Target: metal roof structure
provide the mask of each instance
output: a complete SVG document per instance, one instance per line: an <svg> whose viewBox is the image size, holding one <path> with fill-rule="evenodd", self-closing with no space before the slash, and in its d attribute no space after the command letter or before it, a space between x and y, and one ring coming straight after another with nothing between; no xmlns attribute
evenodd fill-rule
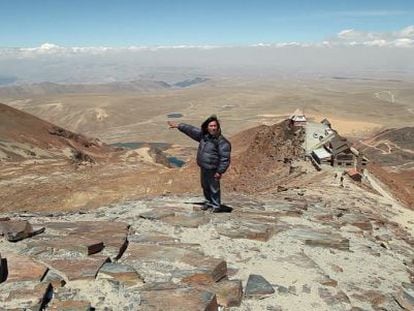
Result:
<svg viewBox="0 0 414 311"><path fill-rule="evenodd" d="M334 156L340 153L349 149L350 149L351 145L347 139L339 135L337 135L330 141L331 149L332 147L332 152Z"/></svg>
<svg viewBox="0 0 414 311"><path fill-rule="evenodd" d="M320 148L313 150L313 153L320 159L332 158L331 157L332 155L324 148Z"/></svg>
<svg viewBox="0 0 414 311"><path fill-rule="evenodd" d="M306 122L306 118L302 110L298 109L296 109L294 113L291 115L289 119L294 120L292 121Z"/></svg>

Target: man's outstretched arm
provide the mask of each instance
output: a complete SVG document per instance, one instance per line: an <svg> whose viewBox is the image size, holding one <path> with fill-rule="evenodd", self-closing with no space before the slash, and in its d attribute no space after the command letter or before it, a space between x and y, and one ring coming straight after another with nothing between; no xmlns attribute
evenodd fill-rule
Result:
<svg viewBox="0 0 414 311"><path fill-rule="evenodd" d="M182 123L176 124L178 123L171 121L169 121L167 122L170 128L177 128L177 129L191 138L197 141L200 141L202 137L202 133L201 129L188 124Z"/></svg>

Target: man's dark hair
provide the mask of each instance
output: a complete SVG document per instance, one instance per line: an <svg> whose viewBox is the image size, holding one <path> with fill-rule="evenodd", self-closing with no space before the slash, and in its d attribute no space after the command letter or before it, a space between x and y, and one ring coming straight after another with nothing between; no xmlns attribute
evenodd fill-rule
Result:
<svg viewBox="0 0 414 311"><path fill-rule="evenodd" d="M202 123L201 127L203 134L207 134L208 132L208 124L214 121L217 123L218 132L220 135L221 131L220 123L216 115L213 115L208 118Z"/></svg>

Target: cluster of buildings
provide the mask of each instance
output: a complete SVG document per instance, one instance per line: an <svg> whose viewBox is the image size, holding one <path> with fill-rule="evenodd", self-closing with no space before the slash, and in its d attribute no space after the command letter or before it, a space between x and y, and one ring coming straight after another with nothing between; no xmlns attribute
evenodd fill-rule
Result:
<svg viewBox="0 0 414 311"><path fill-rule="evenodd" d="M349 175L353 174L354 175L358 172L362 172L368 163L368 159L363 154L353 147L351 143L344 137L339 135L337 131L333 129L329 120L325 119L320 122L308 121L302 110L298 109L289 117L290 126L295 127L300 127L304 128L305 132L304 148L307 155L318 169L322 169L322 165L328 165L336 167L342 167L346 169Z"/></svg>

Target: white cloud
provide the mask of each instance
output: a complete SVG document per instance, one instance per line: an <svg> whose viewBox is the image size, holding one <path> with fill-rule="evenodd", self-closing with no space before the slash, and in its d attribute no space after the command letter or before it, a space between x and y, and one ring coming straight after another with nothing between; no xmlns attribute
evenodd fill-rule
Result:
<svg viewBox="0 0 414 311"><path fill-rule="evenodd" d="M161 46L140 46L118 47L64 47L51 43L44 43L37 47L27 48L0 48L0 56L4 56L20 58L32 58L38 56L50 55L63 56L86 55L104 55L110 53L134 52L149 51L178 50L189 50L193 49L200 50L210 50L220 48L227 48L233 46L205 45L183 45Z"/></svg>
<svg viewBox="0 0 414 311"><path fill-rule="evenodd" d="M401 38L393 41L393 45L397 47L414 47L414 41L413 39L405 38Z"/></svg>
<svg viewBox="0 0 414 311"><path fill-rule="evenodd" d="M414 25L410 25L412 26L409 26L400 30L400 31L395 34L401 38L404 37L410 38L414 38Z"/></svg>
<svg viewBox="0 0 414 311"><path fill-rule="evenodd" d="M328 42L330 46L360 46L393 47L401 47L405 48L414 47L414 24L395 32L370 32L360 31L352 29L346 29L341 31L337 33L336 37L330 39L324 42Z"/></svg>
<svg viewBox="0 0 414 311"><path fill-rule="evenodd" d="M259 43L246 46L252 48L274 48L297 47L327 47L356 46L379 47L414 48L414 25L411 25L397 31L391 32L370 32L351 29L345 29L339 32L333 37L320 42L307 43L301 42ZM157 51L180 50L205 50L226 49L238 47L240 48L244 46L216 45L185 45L163 46L142 46L116 47L63 47L52 43L46 42L38 47L28 48L0 48L0 57L17 58L17 59L26 58L31 58L54 55L59 56L94 55L101 55L114 54L128 52L132 53L137 52L148 51L152 52Z"/></svg>

